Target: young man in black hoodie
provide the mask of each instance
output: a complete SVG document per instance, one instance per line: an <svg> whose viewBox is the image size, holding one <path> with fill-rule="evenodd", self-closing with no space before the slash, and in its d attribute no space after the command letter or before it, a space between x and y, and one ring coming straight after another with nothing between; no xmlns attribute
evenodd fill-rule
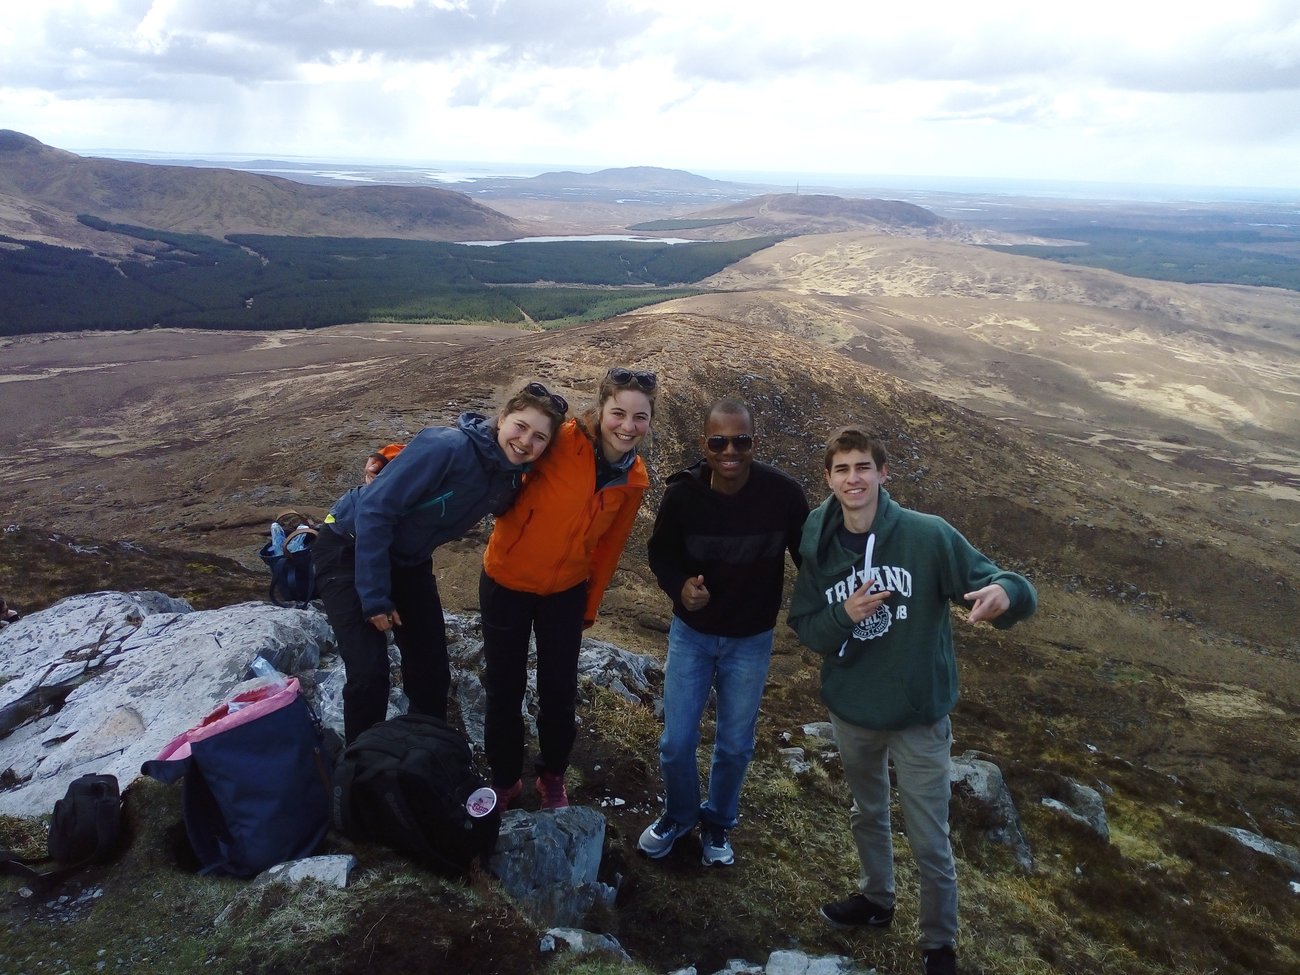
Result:
<svg viewBox="0 0 1300 975"><path fill-rule="evenodd" d="M821 694L828 708L853 802L850 824L860 860L858 888L849 898L824 905L820 913L834 927L886 928L893 920L895 895L890 808L889 763L894 765L906 832L920 879L919 925L925 975L954 975L958 888L948 830L951 712L959 695L949 611L951 603L968 606L970 623L986 620L1002 629L1030 616L1036 609L1036 591L1025 577L1000 569L942 518L901 508L882 486L889 476L885 447L857 427L847 427L833 433L825 453L826 479L832 494L808 516L803 535L800 567L788 618L804 645L822 655Z"/></svg>
<svg viewBox="0 0 1300 975"><path fill-rule="evenodd" d="M637 846L649 857L661 858L700 821L703 865L727 866L735 861L728 834L737 821L740 790L754 749L757 714L770 660L776 618L781 604L786 552L798 566L798 548L808 507L802 487L777 469L752 460L756 440L752 416L746 404L730 399L716 402L709 410L700 443L705 459L670 477L649 544L649 562L660 586L673 601L674 613L669 634L664 693L665 728L659 746L664 785L664 813L642 833ZM712 689L717 691L716 732L706 801L701 805L696 752L700 737L700 720Z"/></svg>

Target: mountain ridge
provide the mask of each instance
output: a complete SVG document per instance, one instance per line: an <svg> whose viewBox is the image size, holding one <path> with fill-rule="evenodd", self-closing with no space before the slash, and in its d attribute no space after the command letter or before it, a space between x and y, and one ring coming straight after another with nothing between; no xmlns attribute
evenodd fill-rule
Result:
<svg viewBox="0 0 1300 975"><path fill-rule="evenodd" d="M219 238L231 233L450 240L495 239L523 234L528 226L452 190L393 185L318 187L275 176L224 169L161 165L77 156L12 130L0 130L0 199L7 198L11 207L21 200L75 217L86 214L110 221L162 230L203 234ZM13 234L17 227L4 221L0 210L0 233Z"/></svg>

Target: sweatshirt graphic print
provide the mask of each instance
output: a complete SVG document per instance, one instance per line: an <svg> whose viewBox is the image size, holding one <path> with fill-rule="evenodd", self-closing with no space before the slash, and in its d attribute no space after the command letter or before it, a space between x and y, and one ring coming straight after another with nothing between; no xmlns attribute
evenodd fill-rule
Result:
<svg viewBox="0 0 1300 975"><path fill-rule="evenodd" d="M942 518L901 508L882 488L866 557L850 550L838 538L844 515L833 496L813 511L805 525L801 547L802 562L791 603L788 622L805 645L822 655L822 696L829 709L841 719L870 729L892 730L933 723L950 712L958 697L958 684L948 605L964 603L964 594L996 582L1007 592L1011 607L992 624L1002 629L1034 613L1036 594L1031 584L1018 574L1001 570ZM866 582L872 591L889 591L892 596L870 616L855 625L843 608L844 601Z"/></svg>

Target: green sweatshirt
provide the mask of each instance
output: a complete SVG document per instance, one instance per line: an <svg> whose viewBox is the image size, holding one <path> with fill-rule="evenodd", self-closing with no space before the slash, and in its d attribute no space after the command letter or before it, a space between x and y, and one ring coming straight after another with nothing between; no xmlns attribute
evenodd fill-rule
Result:
<svg viewBox="0 0 1300 975"><path fill-rule="evenodd" d="M837 536L844 523L841 505L833 495L811 512L805 524L800 547L801 563L789 611L789 624L805 645L823 656L821 696L832 714L846 722L881 731L932 724L951 712L959 696L948 603L963 603L963 595L997 582L1007 593L1011 606L991 624L1004 629L1033 614L1037 603L1036 590L1024 576L1001 570L942 518L901 508L882 487L871 531L875 537L870 569L871 591L890 590L893 594L873 615L854 625L842 604L865 580L863 556L844 548Z"/></svg>

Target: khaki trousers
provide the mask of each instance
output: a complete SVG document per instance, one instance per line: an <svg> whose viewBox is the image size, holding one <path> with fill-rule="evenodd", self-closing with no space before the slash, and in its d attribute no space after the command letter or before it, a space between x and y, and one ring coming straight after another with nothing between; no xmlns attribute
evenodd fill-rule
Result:
<svg viewBox="0 0 1300 975"><path fill-rule="evenodd" d="M830 715L853 803L849 822L860 860L859 890L872 901L889 908L895 904L895 888L891 824L889 763L893 761L905 830L920 877L919 922L922 950L956 943L958 926L956 871L949 838L948 810L951 791L949 771L952 741L951 720L946 716L934 724L895 731L878 731L851 724Z"/></svg>

